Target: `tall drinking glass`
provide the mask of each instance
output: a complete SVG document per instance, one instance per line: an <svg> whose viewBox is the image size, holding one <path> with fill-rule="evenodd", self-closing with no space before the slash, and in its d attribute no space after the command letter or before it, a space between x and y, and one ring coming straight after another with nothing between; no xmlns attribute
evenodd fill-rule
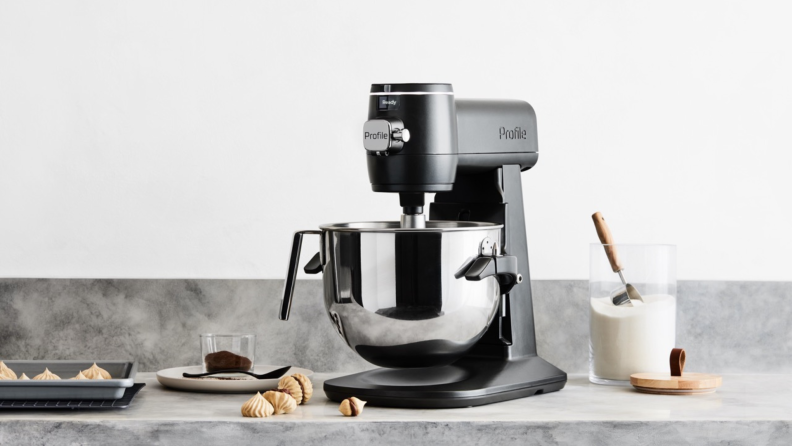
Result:
<svg viewBox="0 0 792 446"><path fill-rule="evenodd" d="M646 372L667 372L669 368L669 355L675 344L676 300L677 296L676 275L676 247L672 245L622 244L610 245L590 244L590 381L597 384L628 385L630 374ZM613 271L605 252L605 246L615 247L623 265L622 273L627 283L633 285L643 298L644 302L615 306L610 296L623 284L618 274Z"/></svg>

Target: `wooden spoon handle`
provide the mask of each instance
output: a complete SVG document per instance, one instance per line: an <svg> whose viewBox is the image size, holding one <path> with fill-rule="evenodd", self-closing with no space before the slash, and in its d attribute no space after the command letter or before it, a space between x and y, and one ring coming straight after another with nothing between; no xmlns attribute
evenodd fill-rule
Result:
<svg viewBox="0 0 792 446"><path fill-rule="evenodd" d="M600 212L596 212L592 216L598 237L603 245L613 271L616 272L623 270L615 245L614 247L615 242L610 231L608 226Z"/></svg>

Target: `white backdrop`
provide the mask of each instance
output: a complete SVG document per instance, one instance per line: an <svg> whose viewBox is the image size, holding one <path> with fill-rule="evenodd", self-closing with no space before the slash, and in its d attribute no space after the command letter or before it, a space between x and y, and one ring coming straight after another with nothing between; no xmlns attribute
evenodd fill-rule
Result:
<svg viewBox="0 0 792 446"><path fill-rule="evenodd" d="M421 1L371 2L25 1L0 0L0 277L275 278L284 276L292 231L329 222L399 218L398 197L370 192L360 134L366 115L368 86L377 82L452 82L458 97L522 98L532 103L538 114L540 154L538 166L523 175L533 279L587 278L589 243L597 241L589 214L602 210L619 242L661 242L677 244L680 279L792 280L792 174L792 53L791 3L783 2L668 1L664 2L433 2ZM308 242L305 260L313 253L313 242Z"/></svg>

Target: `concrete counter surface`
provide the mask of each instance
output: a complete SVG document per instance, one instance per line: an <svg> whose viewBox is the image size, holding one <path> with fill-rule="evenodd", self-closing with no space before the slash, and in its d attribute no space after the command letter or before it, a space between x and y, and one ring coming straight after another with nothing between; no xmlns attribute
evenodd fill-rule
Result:
<svg viewBox="0 0 792 446"><path fill-rule="evenodd" d="M168 444L183 445L206 444L297 444L301 445L400 444L453 444L458 445L497 444L546 445L579 444L628 445L729 444L733 445L792 444L792 375L725 375L723 385L716 393L706 395L670 396L641 394L629 388L593 385L582 375L571 375L567 386L559 392L479 407L433 410L366 407L360 417L345 418L338 411L338 404L327 399L322 391L323 381L336 375L318 374L313 377L315 392L311 401L290 414L261 419L243 418L240 413L241 405L252 395L191 393L166 389L158 383L153 373L139 373L137 381L147 383L128 409L95 411L88 410L0 411L0 444Z"/></svg>

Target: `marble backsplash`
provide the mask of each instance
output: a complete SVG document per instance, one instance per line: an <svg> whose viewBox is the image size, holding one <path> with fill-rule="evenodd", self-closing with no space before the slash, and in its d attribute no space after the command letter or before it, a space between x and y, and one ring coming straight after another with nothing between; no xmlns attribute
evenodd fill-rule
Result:
<svg viewBox="0 0 792 446"><path fill-rule="evenodd" d="M277 319L282 280L176 280L0 279L0 359L136 359L142 372L200 363L198 335L204 332L251 332L257 335L256 363L297 365L325 372L352 372L372 367L349 349L335 332L323 310L321 281L305 280L297 284L290 322L282 322ZM687 370L726 373L792 373L792 282L752 282L685 281L678 283L677 344L688 351ZM532 281L539 355L570 373L585 373L588 369L588 285L586 281Z"/></svg>

